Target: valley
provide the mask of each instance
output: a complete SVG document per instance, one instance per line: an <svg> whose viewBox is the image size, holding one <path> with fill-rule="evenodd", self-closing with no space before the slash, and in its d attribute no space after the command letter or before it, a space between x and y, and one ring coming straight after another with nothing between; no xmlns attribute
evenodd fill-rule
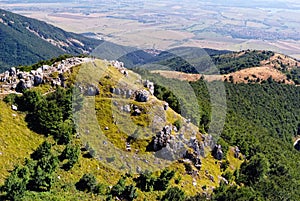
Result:
<svg viewBox="0 0 300 201"><path fill-rule="evenodd" d="M69 1L62 3L58 3L54 1L49 1L42 3L37 7L34 3L28 1L28 3L18 2L11 4L2 3L1 7L6 8L24 15L44 21L69 31L79 33L96 33L98 38L124 45L133 46L143 49L155 48L164 50L181 46L190 46L217 49L223 49L237 51L244 49L259 49L270 50L286 54L294 57L299 58L299 41L298 24L299 6L297 2L291 1L280 1L270 4L266 2L253 2L247 3L231 1L225 3L221 2L201 1L190 0L186 2L179 2L165 1L162 3L156 1L149 3L136 1L129 3L125 1L91 2L87 3L83 1ZM231 3L230 7L226 4Z"/></svg>

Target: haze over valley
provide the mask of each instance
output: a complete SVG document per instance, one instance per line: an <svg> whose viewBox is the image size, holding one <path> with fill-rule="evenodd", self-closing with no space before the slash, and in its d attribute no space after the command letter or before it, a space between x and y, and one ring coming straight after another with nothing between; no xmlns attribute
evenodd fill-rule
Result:
<svg viewBox="0 0 300 201"><path fill-rule="evenodd" d="M219 49L235 50L236 51L244 49L266 49L284 53L300 59L300 17L300 3L296 1L247 1L247 2L235 0L227 1L198 1L194 0L178 1L149 1L149 2L134 0L135 1L68 1L60 2L50 1L40 1L36 4L37 1L0 1L0 6L11 11L41 20L62 28L68 31L79 33L96 33L93 36L124 45L133 46L144 49L154 48L159 49L167 49L180 46L192 46Z"/></svg>

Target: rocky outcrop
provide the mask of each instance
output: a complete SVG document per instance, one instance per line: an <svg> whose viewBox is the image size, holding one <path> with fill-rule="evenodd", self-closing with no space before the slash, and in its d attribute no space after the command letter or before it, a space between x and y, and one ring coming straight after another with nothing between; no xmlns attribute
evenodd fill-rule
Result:
<svg viewBox="0 0 300 201"><path fill-rule="evenodd" d="M222 160L224 156L221 145L215 145L215 146L212 151L212 155L213 155L215 159L220 160Z"/></svg>
<svg viewBox="0 0 300 201"><path fill-rule="evenodd" d="M94 96L99 95L100 91L98 87L94 85L89 85L86 90L85 93L87 96Z"/></svg>
<svg viewBox="0 0 300 201"><path fill-rule="evenodd" d="M153 94L154 96L154 83L148 80L147 79L144 83L144 88L145 86L148 90L149 88L149 90L152 96Z"/></svg>
<svg viewBox="0 0 300 201"><path fill-rule="evenodd" d="M190 160L197 169L200 170L202 165L202 163L199 155L198 157L197 154L189 152L190 151L187 151L184 156L184 158Z"/></svg>
<svg viewBox="0 0 300 201"><path fill-rule="evenodd" d="M0 81L1 86L6 86L5 91L14 90L17 92L23 92L24 90L32 88L33 86L37 86L46 83L52 84L52 86L60 86L65 87L65 80L64 73L69 72L72 67L91 60L88 58L80 58L74 57L54 63L52 66L44 65L40 67L35 70L31 70L30 72L26 72L20 71L14 67L10 68L9 70L4 73L0 74ZM57 74L59 76L53 76L53 74Z"/></svg>
<svg viewBox="0 0 300 201"><path fill-rule="evenodd" d="M163 107L165 111L169 108L169 104L166 102L165 102Z"/></svg>
<svg viewBox="0 0 300 201"><path fill-rule="evenodd" d="M39 86L37 85L43 84L43 76L41 75L35 75L34 78L34 86Z"/></svg>
<svg viewBox="0 0 300 201"><path fill-rule="evenodd" d="M26 81L23 79L22 78L16 86L16 92L22 93L23 91L27 89L32 88L33 84L32 86L32 82L28 81Z"/></svg>
<svg viewBox="0 0 300 201"><path fill-rule="evenodd" d="M147 102L149 99L150 95L148 91L144 89L142 90L140 90L136 91L135 96L135 100L139 102Z"/></svg>

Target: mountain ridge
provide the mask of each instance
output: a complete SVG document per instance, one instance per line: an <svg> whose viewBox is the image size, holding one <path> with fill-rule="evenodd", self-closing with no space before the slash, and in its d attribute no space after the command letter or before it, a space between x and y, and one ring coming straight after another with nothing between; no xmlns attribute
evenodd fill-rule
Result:
<svg viewBox="0 0 300 201"><path fill-rule="evenodd" d="M30 65L39 61L47 59L64 54L72 54L76 55L89 53L104 41L84 37L82 35L64 31L64 30L35 19L29 18L1 9L0 10L0 71L3 71L9 67L21 65Z"/></svg>

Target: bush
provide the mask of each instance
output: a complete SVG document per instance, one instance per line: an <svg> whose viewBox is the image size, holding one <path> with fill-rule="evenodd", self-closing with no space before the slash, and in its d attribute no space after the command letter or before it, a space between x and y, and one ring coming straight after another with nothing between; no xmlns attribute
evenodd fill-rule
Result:
<svg viewBox="0 0 300 201"><path fill-rule="evenodd" d="M63 168L66 170L70 170L77 162L79 158L80 153L80 149L79 146L72 145L68 144L60 156L60 160L62 161L67 158L68 162L64 164Z"/></svg>
<svg viewBox="0 0 300 201"><path fill-rule="evenodd" d="M50 155L51 155L51 149L52 145L49 142L45 141L31 154L31 158L35 160L38 160L44 157L46 157Z"/></svg>
<svg viewBox="0 0 300 201"><path fill-rule="evenodd" d="M96 179L94 175L90 173L86 173L88 174L84 174L79 181L79 182L75 183L77 184L75 185L77 190L88 192L93 192L98 190L97 187L97 183Z"/></svg>
<svg viewBox="0 0 300 201"><path fill-rule="evenodd" d="M178 119L173 123L174 127L175 125L177 129L180 130L182 126L183 125L182 120Z"/></svg>
<svg viewBox="0 0 300 201"><path fill-rule="evenodd" d="M26 187L28 183L30 174L29 169L26 167L22 168L18 166L12 171L9 177L5 180L4 184L1 189L1 191L6 192L6 198L9 200L22 200L22 196L23 197L26 190Z"/></svg>

